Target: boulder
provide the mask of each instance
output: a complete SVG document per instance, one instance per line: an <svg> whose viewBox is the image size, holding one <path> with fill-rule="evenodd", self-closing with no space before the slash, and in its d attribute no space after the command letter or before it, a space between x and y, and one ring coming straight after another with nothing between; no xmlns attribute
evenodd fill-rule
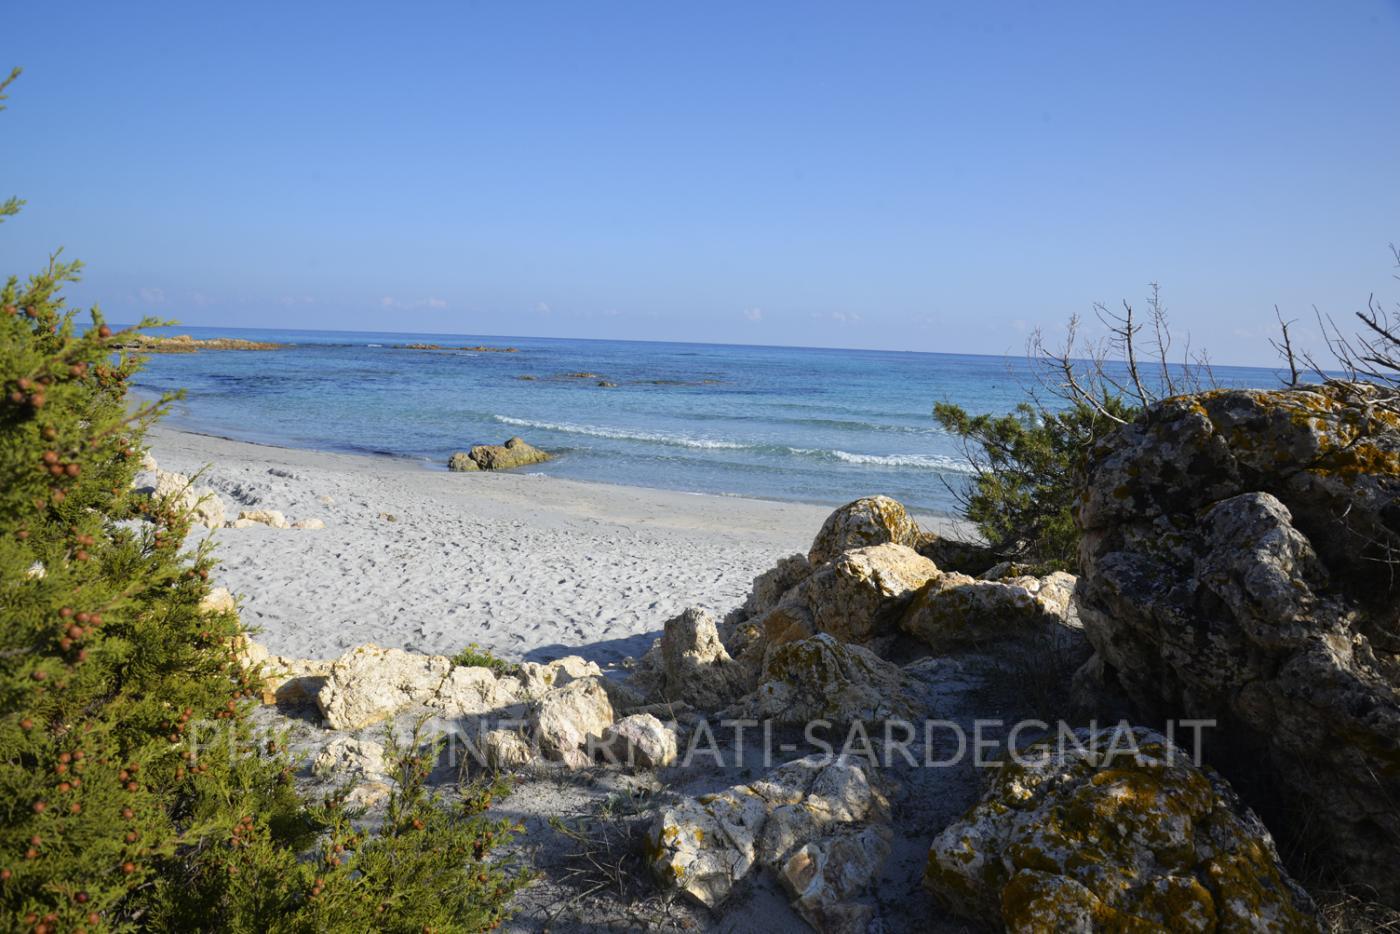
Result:
<svg viewBox="0 0 1400 934"><path fill-rule="evenodd" d="M238 646L239 661L246 668L258 668L261 680L260 699L263 704L296 706L314 701L324 684L333 664L330 660L293 658L271 655L264 646L241 637Z"/></svg>
<svg viewBox="0 0 1400 934"><path fill-rule="evenodd" d="M232 612L237 612L237 602L233 594L226 587L214 587L201 600L199 607L201 612L213 614Z"/></svg>
<svg viewBox="0 0 1400 934"><path fill-rule="evenodd" d="M874 906L856 900L870 885L890 851L892 834L887 826L876 824L805 844L783 863L778 872L779 878L793 900L792 906L815 930L829 934L866 934L874 918Z"/></svg>
<svg viewBox="0 0 1400 934"><path fill-rule="evenodd" d="M677 759L678 741L675 729L662 723L656 716L647 713L629 715L610 725L603 733L601 747L607 761L643 769L654 769L671 765Z"/></svg>
<svg viewBox="0 0 1400 934"><path fill-rule="evenodd" d="M818 565L832 560L844 552L866 547L891 543L912 548L919 543L920 533L916 523L909 517L902 504L886 496L875 496L859 499L839 508L828 517L809 550L808 558L812 565Z"/></svg>
<svg viewBox="0 0 1400 934"><path fill-rule="evenodd" d="M486 732L481 738L479 747L484 763L490 768L500 771L516 769L524 766L530 762L533 757L533 751L528 741L518 731L499 729Z"/></svg>
<svg viewBox="0 0 1400 934"><path fill-rule="evenodd" d="M730 656L720 639L714 618L704 609L692 607L666 622L662 636L642 660L633 682L643 695L669 701L681 701L703 710L712 710L723 706L746 691L747 678L745 669Z"/></svg>
<svg viewBox="0 0 1400 934"><path fill-rule="evenodd" d="M902 630L941 652L961 647L980 645L1020 638L1057 635L1057 629L1081 629L1071 607L1075 577L1062 571L1041 578L1019 577L996 581L980 580L957 573L942 574L928 581L914 597L899 624Z"/></svg>
<svg viewBox="0 0 1400 934"><path fill-rule="evenodd" d="M333 663L316 699L327 725L333 729L358 729L386 719L403 710L426 703L434 696L454 666L446 656L425 656L366 643L348 651Z"/></svg>
<svg viewBox="0 0 1400 934"><path fill-rule="evenodd" d="M453 470L499 470L516 468L544 462L551 459L552 455L532 446L519 437L513 437L501 445L475 445L465 454L458 452L452 455L449 461L449 468ZM469 463L475 466L465 466Z"/></svg>
<svg viewBox="0 0 1400 934"><path fill-rule="evenodd" d="M514 677L499 677L490 668L458 665L451 668L432 695L423 702L426 706L441 711L448 716L469 716L501 711L522 700L522 685Z"/></svg>
<svg viewBox="0 0 1400 934"><path fill-rule="evenodd" d="M319 518L306 518L308 519L299 520L293 523L291 528L305 530L319 530L325 528L325 522Z"/></svg>
<svg viewBox="0 0 1400 934"><path fill-rule="evenodd" d="M712 908L722 903L733 889L758 864L780 872L811 842L830 850L841 835L860 830L862 823L884 818L888 804L871 783L865 762L849 758L814 755L785 764L757 781L698 798L687 798L659 813L649 832L649 862L661 882ZM827 904L833 912L838 901L853 897L862 884L841 884L840 899L835 898L835 885L817 881L799 862L791 865L791 876L806 883L797 892L800 902L809 890L831 892L830 899L816 894L806 897L809 905ZM878 867L878 859L872 861L871 876Z"/></svg>
<svg viewBox="0 0 1400 934"><path fill-rule="evenodd" d="M779 560L775 566L756 577L741 612L743 618L758 618L782 603L783 596L812 574L813 567L805 555L795 554Z"/></svg>
<svg viewBox="0 0 1400 934"><path fill-rule="evenodd" d="M845 552L801 582L783 598L783 603L803 606L810 612L817 631L828 632L845 642L864 642L893 630L917 590L940 573L935 565L904 545L889 543Z"/></svg>
<svg viewBox="0 0 1400 934"><path fill-rule="evenodd" d="M764 720L787 724L798 724L820 719L838 723L881 720L912 715L899 668L862 647L842 643L826 632L800 640L781 643L771 652L758 688L741 699L721 714L726 718Z"/></svg>
<svg viewBox="0 0 1400 934"><path fill-rule="evenodd" d="M1276 831L1343 878L1400 906L1400 702L1400 577L1395 573L1400 546L1400 415L1377 405L1378 393L1366 386L1337 384L1271 391L1219 391L1165 400L1108 438L1090 460L1087 489L1078 517L1084 531L1076 599L1086 632L1105 669L1144 720L1203 718L1218 721L1208 733L1211 759L1257 801Z"/></svg>
<svg viewBox="0 0 1400 934"><path fill-rule="evenodd" d="M338 737L326 745L312 762L312 772L321 779L344 779L385 776L391 769L385 758L385 749L380 743L349 737Z"/></svg>
<svg viewBox="0 0 1400 934"><path fill-rule="evenodd" d="M995 771L991 786L980 802L936 837L930 849L924 882L956 913L1015 932L1056 930L1183 931L1321 931L1314 905L1281 866L1270 833L1218 774L1195 767L1188 752L1146 728L1117 727L1094 731L1080 729L1058 741L1030 747Z"/></svg>
<svg viewBox="0 0 1400 934"><path fill-rule="evenodd" d="M531 712L530 721L535 739L546 758L564 763L571 768L584 767L592 761L585 749L596 745L613 721L614 713L608 695L599 678L585 677L543 695Z"/></svg>

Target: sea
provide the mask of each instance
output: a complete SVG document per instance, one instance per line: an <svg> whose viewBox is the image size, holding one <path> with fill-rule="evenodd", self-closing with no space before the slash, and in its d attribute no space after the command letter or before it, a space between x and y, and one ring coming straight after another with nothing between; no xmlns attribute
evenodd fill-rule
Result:
<svg viewBox="0 0 1400 934"><path fill-rule="evenodd" d="M151 355L133 387L145 395L184 390L165 423L181 429L279 446L411 459L430 469L444 469L451 453L517 436L558 456L530 472L586 481L833 505L880 492L923 512L952 515L973 473L957 439L941 429L930 415L936 401L953 402L975 413L1007 413L1036 385L1036 367L1024 357L687 343L428 334L179 327L151 332L237 338L286 345L277 351L217 351ZM1267 368L1215 367L1220 385L1277 387L1280 375ZM515 348L515 352L481 352L478 345ZM441 350L406 349L421 342L439 345Z"/></svg>

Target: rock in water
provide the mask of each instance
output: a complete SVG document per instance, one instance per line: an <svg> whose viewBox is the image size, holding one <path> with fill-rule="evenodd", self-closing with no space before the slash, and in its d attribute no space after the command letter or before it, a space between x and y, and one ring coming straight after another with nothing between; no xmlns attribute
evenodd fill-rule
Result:
<svg viewBox="0 0 1400 934"><path fill-rule="evenodd" d="M462 472L477 471L481 469L476 462L467 452L457 452L451 455L448 464L449 469L453 471Z"/></svg>
<svg viewBox="0 0 1400 934"><path fill-rule="evenodd" d="M919 544L920 532L915 522L908 515L902 504L886 496L875 496L856 500L838 509L829 516L813 542L808 557L813 565L824 563L847 551L870 546L892 543L912 548Z"/></svg>
<svg viewBox="0 0 1400 934"><path fill-rule="evenodd" d="M1274 830L1297 839L1324 866L1400 905L1400 602L1400 415L1376 406L1376 392L1365 386L1331 385L1273 391L1219 391L1165 400L1107 439L1091 460L1087 496L1080 510L1082 570L1076 596L1085 631L1105 667L1145 719L1216 718L1209 758L1242 786L1266 790L1282 798Z"/></svg>
<svg viewBox="0 0 1400 934"><path fill-rule="evenodd" d="M501 445L479 445L472 447L468 453L456 452L449 460L449 469L457 471L510 469L545 462L553 456L529 444L519 437L513 437Z"/></svg>
<svg viewBox="0 0 1400 934"><path fill-rule="evenodd" d="M1155 732L1139 729L1076 730L1071 737L1023 751L1021 759L997 769L990 791L964 817L944 830L931 845L925 883L959 914L1019 931L1321 931L1316 911L1307 895L1284 872L1268 830L1238 799L1223 778L1192 766L1190 754Z"/></svg>

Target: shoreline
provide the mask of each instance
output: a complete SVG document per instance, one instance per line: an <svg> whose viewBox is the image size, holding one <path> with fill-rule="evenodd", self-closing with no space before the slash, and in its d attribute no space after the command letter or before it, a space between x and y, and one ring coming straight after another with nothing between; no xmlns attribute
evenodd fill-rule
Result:
<svg viewBox="0 0 1400 934"><path fill-rule="evenodd" d="M241 509L279 509L290 520L321 519L325 529L224 528L196 534L213 536L220 562L214 580L241 597L245 622L261 631L254 637L276 655L332 658L353 645L367 643L451 655L471 643L507 659L543 661L578 653L605 666L644 652L668 618L695 604L721 615L742 602L754 578L784 556L807 550L831 506L608 484L527 473L460 473L422 468L405 457L319 451L248 442L157 425L146 439L162 469L192 474L209 465L196 483L218 492L233 519ZM965 526L944 516L918 515L922 527L947 534Z"/></svg>

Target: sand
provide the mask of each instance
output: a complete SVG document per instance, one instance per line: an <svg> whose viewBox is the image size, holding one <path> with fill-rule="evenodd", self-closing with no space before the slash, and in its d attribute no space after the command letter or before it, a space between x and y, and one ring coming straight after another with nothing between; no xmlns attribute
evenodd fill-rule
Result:
<svg viewBox="0 0 1400 934"><path fill-rule="evenodd" d="M508 660L541 661L576 653L605 665L645 652L668 618L695 604L722 614L742 602L753 578L785 555L805 551L832 507L571 481L539 473L450 473L411 460L278 448L157 427L147 438L162 470L204 471L198 483L216 489L234 517L240 509L277 509L293 521L318 518L325 529L223 528L212 532L221 564L213 580L241 597L243 619L273 653L299 657L334 657L349 647L366 642L430 653L454 653L471 642ZM944 517L918 516L922 527L949 532L957 525Z"/></svg>

